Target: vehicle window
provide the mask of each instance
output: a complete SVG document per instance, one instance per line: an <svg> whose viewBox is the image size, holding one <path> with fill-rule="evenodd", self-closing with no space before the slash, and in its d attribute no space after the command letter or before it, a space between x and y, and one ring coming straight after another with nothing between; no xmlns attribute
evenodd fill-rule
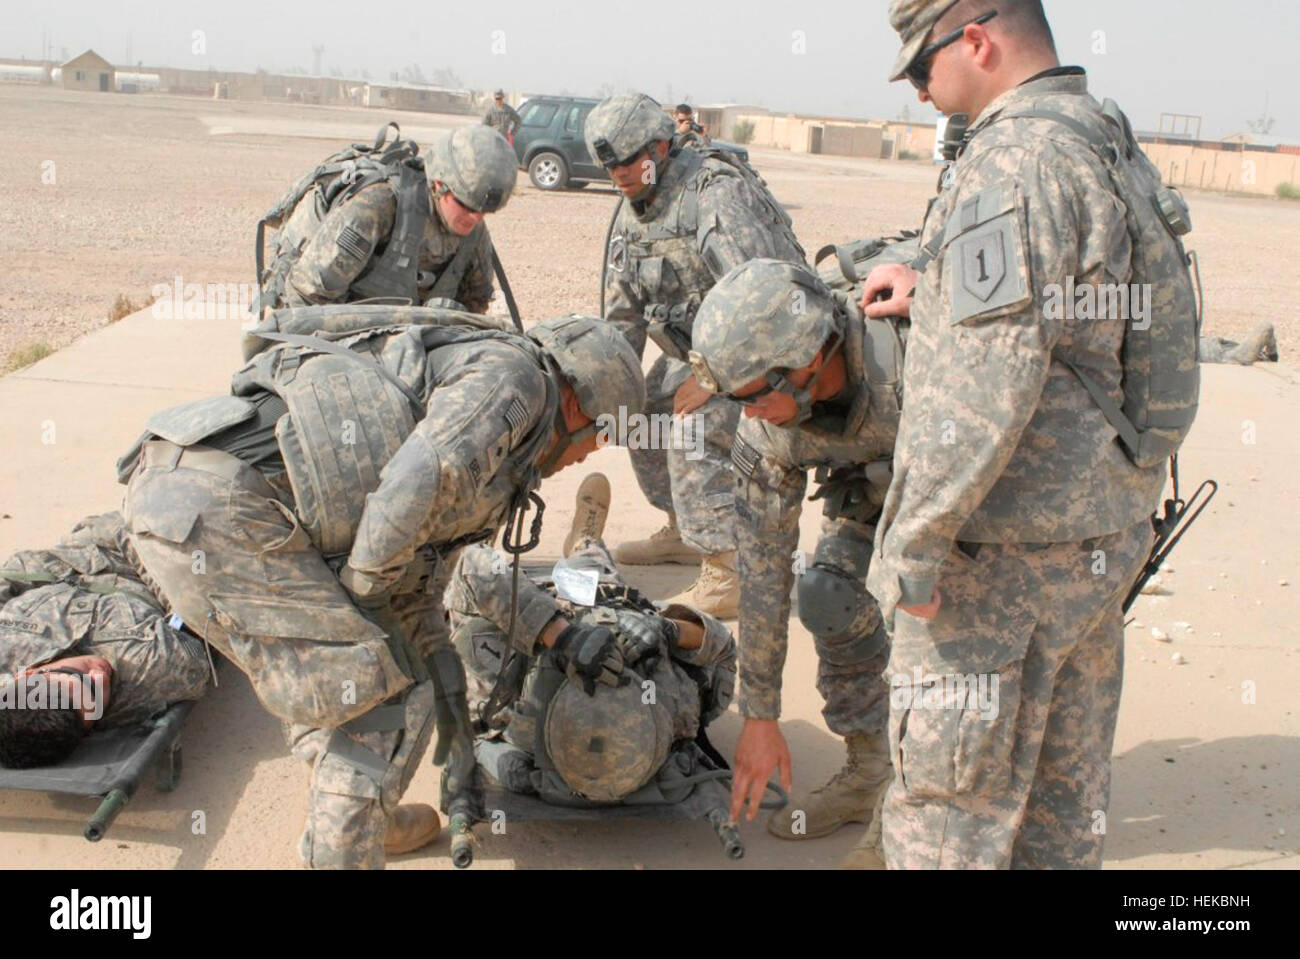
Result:
<svg viewBox="0 0 1300 959"><path fill-rule="evenodd" d="M522 126L547 126L552 122L557 109L554 104L531 104L524 112L521 118Z"/></svg>
<svg viewBox="0 0 1300 959"><path fill-rule="evenodd" d="M567 132L582 133L582 122L585 116L580 106L576 105L569 108L567 112L564 127Z"/></svg>

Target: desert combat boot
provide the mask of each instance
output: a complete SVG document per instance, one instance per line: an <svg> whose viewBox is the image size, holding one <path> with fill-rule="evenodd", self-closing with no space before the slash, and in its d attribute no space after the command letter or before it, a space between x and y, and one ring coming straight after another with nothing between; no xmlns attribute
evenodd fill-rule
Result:
<svg viewBox="0 0 1300 959"><path fill-rule="evenodd" d="M563 543L562 555L567 558L575 551L601 542L611 502L611 488L608 478L602 473L596 472L585 477L577 490L574 514L570 529Z"/></svg>
<svg viewBox="0 0 1300 959"><path fill-rule="evenodd" d="M644 565L675 564L691 565L702 561L702 554L684 543L676 523L676 516L670 513L667 524L645 540L636 540L621 544L613 550L612 557L618 564Z"/></svg>
<svg viewBox="0 0 1300 959"><path fill-rule="evenodd" d="M387 855L399 855L420 849L436 840L440 834L441 823L438 811L426 803L400 804L389 817L384 842L384 850Z"/></svg>
<svg viewBox="0 0 1300 959"><path fill-rule="evenodd" d="M736 551L731 552L703 556L699 575L696 580L686 591L671 598L665 602L687 605L720 619L735 619L739 613L740 585L736 565Z"/></svg>
<svg viewBox="0 0 1300 959"><path fill-rule="evenodd" d="M828 835L848 822L871 823L879 798L892 779L893 773L889 759L888 740L886 733L871 734L856 732L846 736L847 757L845 766L826 783L806 794L793 797L787 807L775 811L768 821L768 832L783 839L810 839Z"/></svg>

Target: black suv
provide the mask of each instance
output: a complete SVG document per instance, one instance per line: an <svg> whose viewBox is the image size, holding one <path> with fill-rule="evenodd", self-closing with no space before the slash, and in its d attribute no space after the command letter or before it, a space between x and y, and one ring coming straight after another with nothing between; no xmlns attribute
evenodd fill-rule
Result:
<svg viewBox="0 0 1300 959"><path fill-rule="evenodd" d="M521 122L514 135L513 144L521 169L526 169L534 186L545 191L584 187L591 181L609 181L609 172L593 160L586 146L583 132L587 115L601 101L587 98L545 96L528 99L519 109ZM737 154L741 159L748 160L748 151L741 147L714 140L713 146Z"/></svg>

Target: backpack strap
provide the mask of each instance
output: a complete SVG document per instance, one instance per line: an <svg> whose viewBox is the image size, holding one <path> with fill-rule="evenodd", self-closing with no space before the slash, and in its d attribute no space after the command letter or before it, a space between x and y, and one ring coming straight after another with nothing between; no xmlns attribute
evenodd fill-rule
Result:
<svg viewBox="0 0 1300 959"><path fill-rule="evenodd" d="M456 300L460 284L469 266L470 259L483 242L490 243L484 223L481 221L460 245L454 257L439 276L429 294L429 298L439 297Z"/></svg>

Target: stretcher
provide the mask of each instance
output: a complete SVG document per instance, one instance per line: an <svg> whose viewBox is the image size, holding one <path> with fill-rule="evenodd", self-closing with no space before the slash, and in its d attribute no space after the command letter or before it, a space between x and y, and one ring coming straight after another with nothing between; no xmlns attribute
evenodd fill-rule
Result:
<svg viewBox="0 0 1300 959"><path fill-rule="evenodd" d="M29 769L0 768L0 789L28 790L98 798L100 803L84 825L83 837L91 842L99 842L136 792L148 771L155 770L154 786L158 791L169 792L178 784L182 772L181 729L194 704L193 700L174 704L161 714L137 725L91 732L67 759L54 766Z"/></svg>

